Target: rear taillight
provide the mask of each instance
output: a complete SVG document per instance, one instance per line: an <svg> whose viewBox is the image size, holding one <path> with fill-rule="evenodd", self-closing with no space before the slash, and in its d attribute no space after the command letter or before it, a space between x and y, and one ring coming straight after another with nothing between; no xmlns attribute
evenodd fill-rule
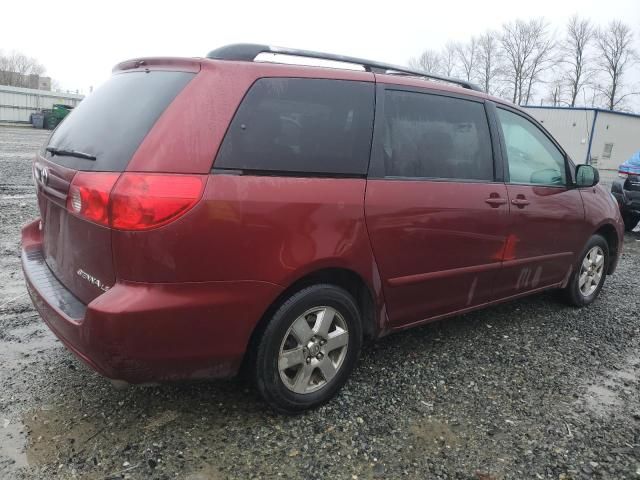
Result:
<svg viewBox="0 0 640 480"><path fill-rule="evenodd" d="M107 226L109 225L109 196L112 189L120 174L116 173L107 173L79 172L74 177L67 196L67 209L72 212L93 222Z"/></svg>
<svg viewBox="0 0 640 480"><path fill-rule="evenodd" d="M206 176L164 174L112 173L79 172L74 178L70 187L67 199L67 209L72 212L93 222L121 230L144 230L167 224L188 211L202 197Z"/></svg>
<svg viewBox="0 0 640 480"><path fill-rule="evenodd" d="M626 179L628 176L629 175L628 172L619 170L618 172L618 176L621 178Z"/></svg>
<svg viewBox="0 0 640 480"><path fill-rule="evenodd" d="M152 174L124 173L111 194L111 226L116 229L127 230L144 230L166 224L180 216L190 209L201 197L205 182L205 176Z"/></svg>

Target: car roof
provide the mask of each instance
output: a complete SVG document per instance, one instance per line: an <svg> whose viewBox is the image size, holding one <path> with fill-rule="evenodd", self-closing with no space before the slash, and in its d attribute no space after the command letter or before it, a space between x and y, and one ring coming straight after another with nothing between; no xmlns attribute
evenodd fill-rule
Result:
<svg viewBox="0 0 640 480"><path fill-rule="evenodd" d="M263 65L263 69L270 70L274 73L295 75L305 71L305 77L309 77L309 72L319 72L319 68L327 70L327 66L317 62L333 62L329 71L334 73L336 79L346 79L352 75L343 73L355 71L350 67L360 67L361 71L374 73L373 81L380 83L421 88L465 95L478 98L491 100L514 107L503 100L488 95L478 86L471 81L432 73L400 65L396 65L349 56L314 51L271 46L262 44L251 44L243 43L222 46L209 52L203 61L240 61L253 64ZM274 71L264 66L266 64L279 64L284 66ZM264 54L271 55L270 61L260 61L259 57ZM284 62L282 58L297 59L298 62ZM332 76L323 75L324 79Z"/></svg>
<svg viewBox="0 0 640 480"><path fill-rule="evenodd" d="M135 70L178 70L196 72L202 69L219 71L226 68L241 71L245 74L256 78L274 76L281 77L288 76L373 82L385 84L426 89L477 98L483 100L489 100L523 111L519 107L499 98L487 94L468 81L434 75L434 80L420 75L421 72L404 67L378 63L356 58L298 50L285 49L249 44L241 44L223 47L223 49L241 46L244 50L237 60L222 58L149 57L131 59L117 64L113 69L113 73ZM274 50L268 52L276 55L267 61L250 59L254 52L266 48ZM285 63L278 61L277 56L297 57L300 63ZM327 60L335 64L330 67L322 64L308 64L307 59L316 60ZM346 68L346 65L358 66L362 69ZM211 51L209 55L213 54L218 50ZM308 58L303 55L313 55ZM388 72L393 69L394 74ZM248 46L250 51L246 52Z"/></svg>
<svg viewBox="0 0 640 480"><path fill-rule="evenodd" d="M480 87L469 81L400 65L395 65L378 61L374 61L361 58L315 51L272 46L261 44L251 44L243 43L223 46L209 52L206 57L211 59L245 61L254 62L261 54L283 55L289 57L294 57L326 61L339 62L343 64L358 65L368 72L377 73L393 72L438 80L460 85L470 90L483 91Z"/></svg>
<svg viewBox="0 0 640 480"><path fill-rule="evenodd" d="M202 60L203 69L231 68L252 71L256 78L274 76L290 76L310 78L321 78L341 80L350 80L374 82L392 85L420 88L467 96L485 100L489 100L515 108L519 108L504 100L482 92L447 83L443 81L435 81L416 76L391 74L375 73L359 70L343 68L332 68L320 65L313 65L282 63L271 61L233 61L209 59L203 58Z"/></svg>

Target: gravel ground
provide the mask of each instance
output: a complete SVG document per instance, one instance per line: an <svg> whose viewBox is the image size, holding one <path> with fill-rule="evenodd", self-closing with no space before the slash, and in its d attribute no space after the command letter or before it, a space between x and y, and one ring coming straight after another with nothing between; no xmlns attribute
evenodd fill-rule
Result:
<svg viewBox="0 0 640 480"><path fill-rule="evenodd" d="M46 136L41 130L0 128L0 447L0 478L176 479L319 478L537 479L640 478L640 235L629 234L617 274L607 280L598 302L580 311L563 305L553 294L543 294L388 337L367 348L352 379L334 401L318 410L294 418L271 415L253 392L239 381L180 384L119 390L71 356L44 326L26 296L18 259L20 226L36 215L29 160Z"/></svg>

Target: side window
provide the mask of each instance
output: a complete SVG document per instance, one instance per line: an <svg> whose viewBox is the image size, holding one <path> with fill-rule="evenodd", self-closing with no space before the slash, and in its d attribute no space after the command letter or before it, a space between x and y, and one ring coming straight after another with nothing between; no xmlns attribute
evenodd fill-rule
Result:
<svg viewBox="0 0 640 480"><path fill-rule="evenodd" d="M533 123L521 116L506 110L498 108L497 110L507 150L508 164L510 183L516 183L550 185L566 185L566 172L564 156L541 130Z"/></svg>
<svg viewBox="0 0 640 480"><path fill-rule="evenodd" d="M378 140L377 148L381 148L384 159L384 170L386 176L450 179L462 179L492 181L494 176L491 140L484 104L478 102L431 94L391 90L385 92L382 138Z"/></svg>
<svg viewBox="0 0 640 480"><path fill-rule="evenodd" d="M215 162L215 167L247 170L329 174L366 175L368 165L373 123L374 97L374 85L367 82L294 78L263 78L255 82L243 100L231 123Z"/></svg>

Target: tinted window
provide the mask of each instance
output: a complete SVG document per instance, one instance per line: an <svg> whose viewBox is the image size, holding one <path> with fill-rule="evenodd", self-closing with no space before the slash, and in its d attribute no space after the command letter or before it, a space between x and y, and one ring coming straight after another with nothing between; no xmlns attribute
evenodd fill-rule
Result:
<svg viewBox="0 0 640 480"><path fill-rule="evenodd" d="M380 140L386 176L421 177L452 179L493 180L493 163L491 141L487 119L483 104L466 100L428 94L399 91L387 91L385 97L382 136Z"/></svg>
<svg viewBox="0 0 640 480"><path fill-rule="evenodd" d="M498 109L498 114L507 150L509 177L511 183L555 185L566 185L566 172L564 158L562 154L542 131L534 124L525 118L506 110Z"/></svg>
<svg viewBox="0 0 640 480"><path fill-rule="evenodd" d="M147 72L137 72L115 74L103 85L83 100L65 119L54 132L50 139L49 146L64 150L73 150L86 153L96 157L96 161L56 155L51 157L52 161L71 168L82 170L109 171L123 171L144 138L161 114L169 104L193 77L194 73L180 72L155 71Z"/></svg>
<svg viewBox="0 0 640 480"><path fill-rule="evenodd" d="M223 168L286 172L305 172L331 174L366 174L369 156L373 122L374 84L365 82L315 79L281 78L269 78L259 80L253 85L240 106L226 135L215 163L215 168Z"/></svg>

